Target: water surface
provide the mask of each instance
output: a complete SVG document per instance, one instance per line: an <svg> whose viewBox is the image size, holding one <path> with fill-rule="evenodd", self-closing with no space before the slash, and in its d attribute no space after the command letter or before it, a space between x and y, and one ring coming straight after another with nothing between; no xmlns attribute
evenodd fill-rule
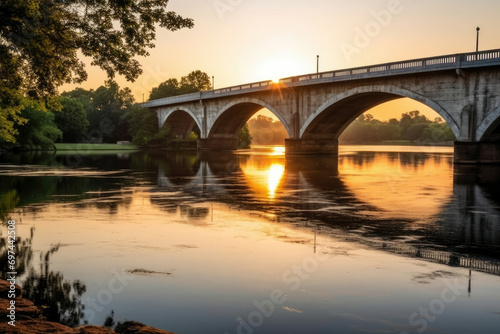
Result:
<svg viewBox="0 0 500 334"><path fill-rule="evenodd" d="M2 157L0 168L0 210L4 219L9 216L18 222L18 243L23 249L21 275L27 295L47 305L49 314L71 325L86 322L102 325L113 311L115 322L130 319L177 333L414 333L422 331L444 333L496 333L500 322L500 254L499 181L497 167L470 168L453 166L452 148L344 146L339 157L285 158L281 147L259 147L235 154L189 153L84 155L40 154Z"/></svg>

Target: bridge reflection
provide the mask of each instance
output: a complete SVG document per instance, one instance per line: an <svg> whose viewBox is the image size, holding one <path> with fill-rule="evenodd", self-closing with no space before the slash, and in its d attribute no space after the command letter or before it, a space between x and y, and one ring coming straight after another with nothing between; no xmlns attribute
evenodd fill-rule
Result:
<svg viewBox="0 0 500 334"><path fill-rule="evenodd" d="M204 215L210 214L205 202L220 202L242 210L261 211L283 221L321 226L321 233L332 234L364 243L376 248L448 264L468 267L499 274L497 264L485 261L486 257L500 260L500 207L498 190L492 185L500 183L500 175L493 166L471 171L469 167L453 166L450 155L434 155L419 153L360 153L343 156L339 159L332 157L309 158L257 155L203 153L199 155L193 152L184 158L167 158L159 166L158 186L172 190L179 189L190 194L199 207L205 207Z"/></svg>

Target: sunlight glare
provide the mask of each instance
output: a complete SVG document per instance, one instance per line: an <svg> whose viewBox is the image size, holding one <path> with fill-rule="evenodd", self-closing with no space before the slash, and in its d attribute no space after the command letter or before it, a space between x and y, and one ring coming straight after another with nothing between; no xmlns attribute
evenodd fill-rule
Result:
<svg viewBox="0 0 500 334"><path fill-rule="evenodd" d="M285 147L283 146L277 146L272 148L274 149L273 150L272 155L284 155L285 153Z"/></svg>
<svg viewBox="0 0 500 334"><path fill-rule="evenodd" d="M280 54L282 53L266 58L256 70L256 75L260 78L270 78L275 83L279 83L279 80L286 77L298 75L302 72L301 69L301 61L295 56L291 54Z"/></svg>
<svg viewBox="0 0 500 334"><path fill-rule="evenodd" d="M269 197L272 199L276 198L275 197L276 191L282 178L284 174L285 170L284 166L281 164L276 163L270 166L268 173L268 183Z"/></svg>

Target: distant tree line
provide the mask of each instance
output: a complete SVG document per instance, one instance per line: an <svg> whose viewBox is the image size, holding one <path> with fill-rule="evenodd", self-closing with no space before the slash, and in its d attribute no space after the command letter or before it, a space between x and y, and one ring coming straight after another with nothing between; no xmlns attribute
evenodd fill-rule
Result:
<svg viewBox="0 0 500 334"><path fill-rule="evenodd" d="M75 101L76 97L61 98L58 92L59 87L67 83L82 83L88 78L84 63L80 58L80 54L91 59L93 65L100 67L111 81L118 73L129 81L137 79L143 71L137 58L148 56L148 49L154 47L156 32L159 28L171 31L195 26L193 20L179 15L167 8L168 0L143 1L139 0L111 0L107 1L53 0L36 1L28 0L0 0L0 148L30 148L51 146L55 140L81 141L81 129L89 129L92 133L102 131L106 140L127 137L126 122L123 115L128 113L128 96L117 97L118 103L102 104L107 97L101 96L116 90L112 83L89 93L92 106L85 105L86 99ZM106 121L100 125L106 129L95 128L96 117ZM85 122L80 105L82 105L87 117Z"/></svg>
<svg viewBox="0 0 500 334"><path fill-rule="evenodd" d="M378 143L386 141L406 141L414 143L444 143L456 140L454 134L446 123L439 117L432 121L418 111L412 111L407 113L403 113L400 120L393 118L386 121L375 120L371 114L364 114L357 118L344 132L339 139L341 143L352 143L356 144L367 143Z"/></svg>
<svg viewBox="0 0 500 334"><path fill-rule="evenodd" d="M158 121L156 113L137 104L129 88L121 88L114 80L109 80L95 90L79 88L63 93L49 105L30 98L18 97L22 102L16 115L20 120L12 124L12 131L6 132L0 131L0 148L7 149L21 149L25 150L51 148L55 142L76 143L84 142L97 143L115 143L119 141L131 141L135 144L142 146L153 144L167 146L170 130L167 126L159 129ZM209 76L204 72L197 70L180 79L169 79L152 89L149 99L155 99L206 90L211 88ZM196 141L197 133L193 133L183 139L190 141ZM6 121L0 117L0 122Z"/></svg>
<svg viewBox="0 0 500 334"><path fill-rule="evenodd" d="M288 138L288 134L286 130L280 121L274 120L270 117L262 115L257 116L252 118L246 123L248 124L250 133L253 139L253 144L258 145L284 145L285 139Z"/></svg>

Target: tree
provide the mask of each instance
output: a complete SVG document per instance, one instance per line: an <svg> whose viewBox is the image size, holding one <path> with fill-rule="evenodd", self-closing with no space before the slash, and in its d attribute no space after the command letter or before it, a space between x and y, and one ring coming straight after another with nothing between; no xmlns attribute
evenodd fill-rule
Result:
<svg viewBox="0 0 500 334"><path fill-rule="evenodd" d="M184 94L185 93L198 92L203 91L210 90L212 87L209 75L207 73L197 70L190 73L186 76L181 78L180 87Z"/></svg>
<svg viewBox="0 0 500 334"><path fill-rule="evenodd" d="M62 136L62 132L57 127L54 122L54 115L52 112L48 111L38 103L30 100L28 104L24 108L21 113L22 117L28 120L25 124L18 126L19 137L18 144L21 148L35 148L39 147L44 148L53 147L53 143Z"/></svg>
<svg viewBox="0 0 500 334"><path fill-rule="evenodd" d="M142 146L148 145L158 131L158 119L155 111L151 110L147 108L140 107L139 105L134 105L131 109L131 115L129 119L129 132L132 137L132 142L137 145Z"/></svg>
<svg viewBox="0 0 500 334"><path fill-rule="evenodd" d="M288 134L286 130L280 121L274 120L273 118L262 115L257 115L259 116L251 118L248 122L250 133L253 139L253 144L268 145L283 145L286 138L288 138Z"/></svg>
<svg viewBox="0 0 500 334"><path fill-rule="evenodd" d="M102 136L96 140L107 142L115 142L118 140L129 140L130 137L128 129L129 125L128 118L130 115L129 111L135 101L130 89L128 88L121 89L117 83L111 80L107 80L104 86L100 87L91 94L91 106L87 113L87 117L89 121L91 130L96 130Z"/></svg>
<svg viewBox="0 0 500 334"><path fill-rule="evenodd" d="M62 132L62 140L65 142L74 143L79 142L82 140L84 132L88 127L89 123L87 119L87 115L81 103L77 99L62 96L60 100L63 110L55 112L55 123Z"/></svg>
<svg viewBox="0 0 500 334"><path fill-rule="evenodd" d="M252 137L250 134L249 128L248 124L245 124L241 130L238 136L238 148L241 149L248 149L252 143Z"/></svg>
<svg viewBox="0 0 500 334"><path fill-rule="evenodd" d="M180 84L177 79L173 78L171 78L162 83L157 87L154 87L151 92L148 100L152 100L179 95L179 92Z"/></svg>
<svg viewBox="0 0 500 334"><path fill-rule="evenodd" d="M193 28L193 20L184 18L171 11L165 10L169 0L117 0L97 1L75 0L2 0L0 4L0 60L2 78L8 73L11 77L7 85L0 80L0 84L15 89L22 89L34 96L57 95L57 87L68 82L83 82L87 77L84 64L78 57L78 52L92 59L92 64L101 67L111 79L118 73L133 82L143 71L135 57L148 55L147 49L154 47L157 26L173 31L182 28Z"/></svg>
<svg viewBox="0 0 500 334"><path fill-rule="evenodd" d="M71 0L1 0L0 8L0 143L14 143L18 134L17 127L25 124L27 120L20 116L23 97L30 97L36 100L43 99L49 109L58 110L57 88L65 83L80 83L88 79L84 63L78 58L79 53L92 59L92 65L100 66L112 79L116 74L123 75L128 81L133 81L143 72L136 57L148 56L148 49L154 47L157 26L172 31L183 28L192 28L194 24L192 19L184 18L171 11L167 11L168 0L109 0L105 1Z"/></svg>
<svg viewBox="0 0 500 334"><path fill-rule="evenodd" d="M153 100L163 98L185 94L193 93L197 92L204 91L211 89L211 85L210 78L208 74L199 70L195 70L197 71L193 71L186 76L182 77L180 82L175 78L171 78L162 83L158 87L154 87L150 93L149 100Z"/></svg>

